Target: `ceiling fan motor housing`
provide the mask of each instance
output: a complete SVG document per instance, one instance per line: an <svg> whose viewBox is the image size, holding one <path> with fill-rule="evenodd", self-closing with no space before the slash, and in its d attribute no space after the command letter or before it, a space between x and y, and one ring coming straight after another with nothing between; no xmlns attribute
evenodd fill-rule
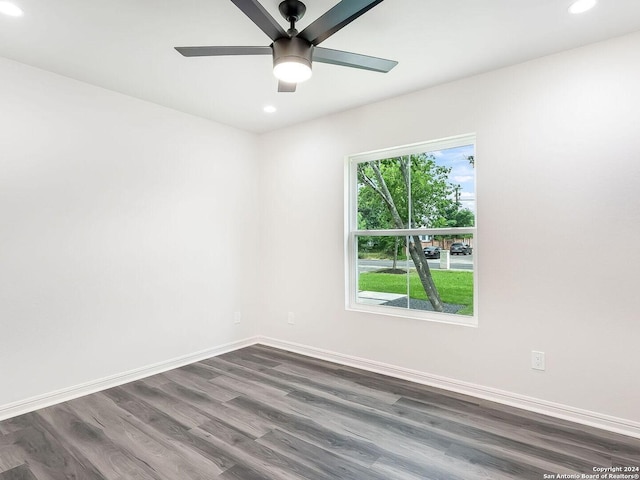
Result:
<svg viewBox="0 0 640 480"><path fill-rule="evenodd" d="M273 63L275 67L281 63L289 62L293 61L293 62L305 64L311 69L312 63L313 45L301 38L297 37L288 38L287 36L273 41Z"/></svg>
<svg viewBox="0 0 640 480"><path fill-rule="evenodd" d="M306 8L305 4L298 0L283 0L279 6L279 10L282 16L289 22L296 22L300 20L304 15L306 11Z"/></svg>

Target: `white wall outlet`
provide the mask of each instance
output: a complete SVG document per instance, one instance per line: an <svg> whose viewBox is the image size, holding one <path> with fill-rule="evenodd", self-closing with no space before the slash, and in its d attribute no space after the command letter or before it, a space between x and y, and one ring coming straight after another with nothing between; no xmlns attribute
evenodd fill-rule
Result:
<svg viewBox="0 0 640 480"><path fill-rule="evenodd" d="M291 325L295 324L295 316L293 312L288 312L287 319L288 324L292 324Z"/></svg>
<svg viewBox="0 0 640 480"><path fill-rule="evenodd" d="M544 352L536 351L532 351L531 364L532 369L540 370L544 371L545 369L545 354Z"/></svg>
<svg viewBox="0 0 640 480"><path fill-rule="evenodd" d="M241 322L241 312L237 311L233 313L233 320L234 324L240 324Z"/></svg>

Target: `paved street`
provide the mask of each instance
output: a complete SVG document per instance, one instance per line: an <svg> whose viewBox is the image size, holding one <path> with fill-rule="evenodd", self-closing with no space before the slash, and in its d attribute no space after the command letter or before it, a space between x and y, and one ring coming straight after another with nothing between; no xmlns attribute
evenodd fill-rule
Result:
<svg viewBox="0 0 640 480"><path fill-rule="evenodd" d="M358 260L359 273L393 267L393 262L390 260L375 260L362 259ZM473 270L473 255L454 255L450 257L450 265L451 269ZM429 259L428 262L431 269L440 269L440 259ZM407 268L407 261L397 261L397 268ZM409 259L409 267L413 269L413 262Z"/></svg>

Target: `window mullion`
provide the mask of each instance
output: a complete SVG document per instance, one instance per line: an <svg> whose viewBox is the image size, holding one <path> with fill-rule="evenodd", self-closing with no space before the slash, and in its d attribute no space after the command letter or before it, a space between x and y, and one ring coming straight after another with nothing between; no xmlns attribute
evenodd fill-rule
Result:
<svg viewBox="0 0 640 480"><path fill-rule="evenodd" d="M410 229L398 229L376 230L354 230L353 233L360 236L381 236L404 235L447 235L470 234L476 234L476 227L459 227L457 228L432 228Z"/></svg>

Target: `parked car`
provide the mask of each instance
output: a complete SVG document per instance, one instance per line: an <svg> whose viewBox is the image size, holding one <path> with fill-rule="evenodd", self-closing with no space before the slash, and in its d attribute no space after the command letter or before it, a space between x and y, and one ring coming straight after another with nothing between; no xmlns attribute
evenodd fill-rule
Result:
<svg viewBox="0 0 640 480"><path fill-rule="evenodd" d="M472 249L469 245L458 242L453 242L450 248L450 254L453 255L469 255L472 253Z"/></svg>
<svg viewBox="0 0 640 480"><path fill-rule="evenodd" d="M432 258L439 259L440 257L440 248L436 246L428 246L423 249L426 258Z"/></svg>

